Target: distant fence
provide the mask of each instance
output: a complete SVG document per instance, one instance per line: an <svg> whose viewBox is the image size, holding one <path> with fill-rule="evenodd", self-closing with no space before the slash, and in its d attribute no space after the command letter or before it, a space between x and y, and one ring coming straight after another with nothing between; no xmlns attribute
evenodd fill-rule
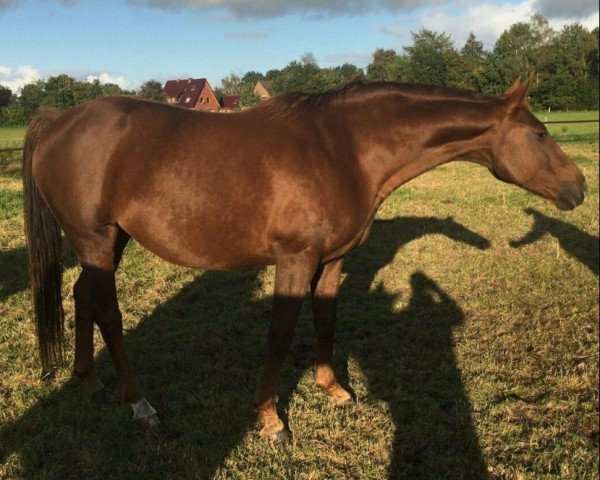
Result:
<svg viewBox="0 0 600 480"><path fill-rule="evenodd" d="M590 123L599 123L600 119L595 119L591 120L567 120L545 121L541 122L547 125L552 124L567 124ZM10 148L6 148L0 149L0 153L9 152L22 151L24 147L12 147ZM581 134L577 136L587 137L591 136L588 134ZM560 137L560 134L554 135ZM564 141L569 139L560 139Z"/></svg>
<svg viewBox="0 0 600 480"><path fill-rule="evenodd" d="M3 152L23 151L23 147L19 147L17 148L10 148L0 149L0 153Z"/></svg>
<svg viewBox="0 0 600 480"><path fill-rule="evenodd" d="M594 119L596 120L566 120L560 121L562 120L552 121L544 121L541 123L548 124L562 124L583 123L599 123L599 119Z"/></svg>

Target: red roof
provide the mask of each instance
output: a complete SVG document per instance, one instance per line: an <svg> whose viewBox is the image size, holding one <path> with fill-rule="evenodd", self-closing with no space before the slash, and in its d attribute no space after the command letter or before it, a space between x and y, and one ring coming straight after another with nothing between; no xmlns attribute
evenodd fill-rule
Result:
<svg viewBox="0 0 600 480"><path fill-rule="evenodd" d="M240 96L237 96L232 95L228 96L222 96L219 103L222 108L227 108L232 109L239 108L240 104Z"/></svg>
<svg viewBox="0 0 600 480"><path fill-rule="evenodd" d="M176 105L185 108L194 108L198 100L200 93L207 83L206 78L196 79L189 78L185 80L171 80L167 81L163 89L164 93L169 97L173 97L177 99Z"/></svg>

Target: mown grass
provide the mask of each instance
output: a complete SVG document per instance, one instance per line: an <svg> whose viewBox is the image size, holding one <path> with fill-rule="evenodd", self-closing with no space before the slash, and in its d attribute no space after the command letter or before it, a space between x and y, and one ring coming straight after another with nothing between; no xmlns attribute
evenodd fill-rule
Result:
<svg viewBox="0 0 600 480"><path fill-rule="evenodd" d="M312 383L312 328L308 304L302 313L293 347L282 376L279 405L294 435L292 443L277 446L261 440L251 400L264 354L273 280L273 267L225 273L191 271L165 263L133 243L128 247L117 279L128 347L140 381L164 421L159 430L142 432L130 425L127 405L98 407L86 400L71 377L72 347L66 363L49 382L40 382L27 282L21 208L21 187L15 158L3 161L0 184L0 479L383 479L492 478L515 479L598 479L598 144L567 144L565 148L583 170L591 187L588 200L575 211L563 213L541 199L496 181L483 169L467 163L452 163L427 173L392 194L381 207L369 241L347 258L339 306L336 363L344 384L352 389L358 401L350 408L337 411ZM64 295L69 346L73 343L73 304L71 291L78 269L67 256ZM116 386L113 369L97 334L97 369L110 387Z"/></svg>
<svg viewBox="0 0 600 480"><path fill-rule="evenodd" d="M7 148L16 148L22 146L22 145L26 130L26 127L0 127L0 149Z"/></svg>

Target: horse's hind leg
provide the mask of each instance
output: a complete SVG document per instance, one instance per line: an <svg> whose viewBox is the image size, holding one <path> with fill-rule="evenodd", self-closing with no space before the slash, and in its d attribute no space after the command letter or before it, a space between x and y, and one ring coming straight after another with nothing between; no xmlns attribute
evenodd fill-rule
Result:
<svg viewBox="0 0 600 480"><path fill-rule="evenodd" d="M72 242L82 266L82 271L74 289L76 305L76 349L75 370L88 393L103 392L103 387L93 371L93 322L97 323L113 362L118 378L121 395L124 400L132 405L135 420L139 419L150 425L157 423L158 419L154 410L144 398L141 388L135 379L123 343L122 318L118 305L115 281L115 272L128 239L127 235L115 225L109 225L91 237L87 236L85 240Z"/></svg>
<svg viewBox="0 0 600 480"><path fill-rule="evenodd" d="M103 403L108 403L114 401L114 395L109 390L105 388L95 372L93 354L94 354L93 339L94 330L90 288L85 287L85 277L82 271L73 288L75 307L75 356L74 373L80 379L85 393L96 402Z"/></svg>
<svg viewBox="0 0 600 480"><path fill-rule="evenodd" d="M333 369L332 364L336 317L336 306L339 289L342 266L342 259L330 263L318 269L311 283L311 289L316 337L315 349L316 353L316 364L315 379L316 385L329 393L334 404L339 405L345 405L352 401L351 395L339 384Z"/></svg>

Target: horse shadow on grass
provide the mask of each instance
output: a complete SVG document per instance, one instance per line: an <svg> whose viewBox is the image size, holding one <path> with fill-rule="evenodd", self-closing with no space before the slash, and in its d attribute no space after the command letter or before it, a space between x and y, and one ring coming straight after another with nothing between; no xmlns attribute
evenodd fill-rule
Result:
<svg viewBox="0 0 600 480"><path fill-rule="evenodd" d="M25 247L18 247L4 251L0 251L0 302L5 300L10 296L20 292L28 288L27 251ZM64 265L67 269L75 264L75 258L72 252L66 252Z"/></svg>
<svg viewBox="0 0 600 480"><path fill-rule="evenodd" d="M534 222L531 231L518 240L511 241L510 244L513 248L518 248L536 241L548 234L554 236L565 251L584 265L597 276L599 275L599 240L595 237L562 220L547 216L532 208L528 208L523 211L534 218Z"/></svg>
<svg viewBox="0 0 600 480"><path fill-rule="evenodd" d="M133 330L126 332L126 344L140 381L163 420L161 428L149 432L139 431L128 424L130 413L127 405L98 407L83 398L76 380L70 381L35 404L23 416L0 428L0 464L16 453L20 458L6 475L17 478L105 479L120 478L212 478L218 473L227 477L225 459L250 431L256 430L256 416L252 404L259 369L263 360L271 299L253 295L261 286L260 269L231 273L205 272L145 318ZM351 356L359 363L368 381L369 397L388 401L396 429L389 478L488 478L471 416L470 407L453 351L452 329L465 319L458 304L422 271L413 273L405 307L398 312L394 307L398 296L379 288L369 291L378 270L391 262L400 247L427 234L440 234L482 250L488 246L487 240L451 219L402 217L375 222L370 241L346 260L346 277L341 291L336 363L343 366ZM313 365L312 338L296 338L280 386L279 411L285 411L300 376ZM105 350L98 355L97 370L110 386L117 382ZM368 303L368 313L356 315L354 307ZM307 333L303 325L298 334Z"/></svg>
<svg viewBox="0 0 600 480"><path fill-rule="evenodd" d="M8 297L21 291L28 287L27 253L24 247L17 248L0 252L0 301L4 301Z"/></svg>

